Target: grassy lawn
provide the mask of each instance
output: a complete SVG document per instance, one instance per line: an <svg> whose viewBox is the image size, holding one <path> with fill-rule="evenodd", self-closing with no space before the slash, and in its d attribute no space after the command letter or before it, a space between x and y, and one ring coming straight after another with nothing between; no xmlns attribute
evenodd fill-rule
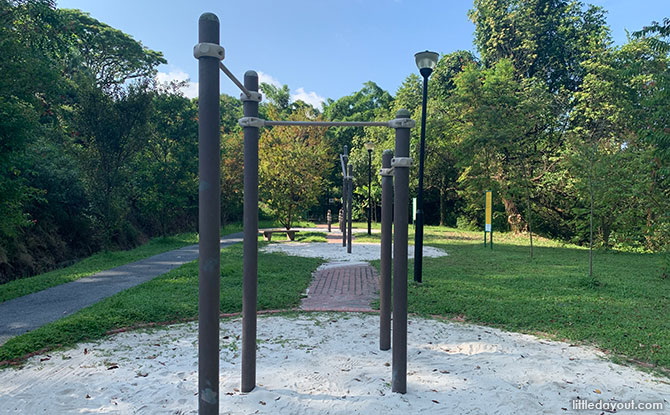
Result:
<svg viewBox="0 0 670 415"><path fill-rule="evenodd" d="M494 249L483 248L483 232L469 232L428 226L425 233L425 243L448 251L449 256L438 258L424 258L423 285L413 283L413 261L409 267L409 311L423 315L458 316L466 321L559 339L595 345L613 354L616 361L619 356L670 369L670 280L660 278L660 255L596 251L594 255L594 278L588 278L588 250L534 236L534 259L530 260L528 237L494 233ZM379 233L371 237L357 236L357 241L379 240Z"/></svg>
<svg viewBox="0 0 670 415"><path fill-rule="evenodd" d="M494 234L494 249L483 248L483 233L429 226L425 230L425 244L444 249L450 255L439 258L424 258L423 285L409 284L409 311L424 316L439 315L514 331L535 334L549 338L594 345L609 352L617 360L632 359L670 370L670 280L660 277L660 259L658 255L596 250L594 257L594 278L588 278L588 250L534 236L535 256L530 259L527 235ZM79 341L99 338L110 329L148 322L163 322L183 318L194 318L197 313L197 263L191 263L137 287L127 290L69 317L13 339L0 348L0 360L11 359L54 344L71 345ZM311 273L321 260L259 253L259 309L287 308L298 304L300 296L309 283ZM241 310L241 244L225 249L222 254L222 312L233 312ZM298 241L324 241L323 233L303 232L296 235ZM357 234L356 242L379 242L378 226L371 236ZM412 282L413 264L410 259L409 278ZM410 244L414 235L410 226Z"/></svg>
<svg viewBox="0 0 670 415"><path fill-rule="evenodd" d="M325 242L327 241L326 237L326 233L320 232L299 232L295 234L295 242Z"/></svg>
<svg viewBox="0 0 670 415"><path fill-rule="evenodd" d="M198 308L198 262L194 261L150 281L117 294L67 317L20 336L11 339L0 347L0 361L18 358L28 353L58 345L65 347L84 341L93 340L101 337L110 330L145 323L197 318ZM291 308L298 305L302 294L308 286L314 269L323 262L319 259L292 257L281 254L267 254L259 252L259 272L258 304L259 310ZM221 259L222 266L221 279L221 313L241 312L242 300L242 244L235 244L222 250Z"/></svg>
<svg viewBox="0 0 670 415"><path fill-rule="evenodd" d="M113 251L99 252L72 265L35 276L16 280L0 285L0 303L9 300L92 275L98 272L140 260L161 253L198 243L198 235L194 233L185 233L173 236L153 238L145 244L127 251ZM241 223L232 223L226 225L221 231L222 236L243 231ZM275 224L270 221L264 221L260 223L261 227L271 227Z"/></svg>

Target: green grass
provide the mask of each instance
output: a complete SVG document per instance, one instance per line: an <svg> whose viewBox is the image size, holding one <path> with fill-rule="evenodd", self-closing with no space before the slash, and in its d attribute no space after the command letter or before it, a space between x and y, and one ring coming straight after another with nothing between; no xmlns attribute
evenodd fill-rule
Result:
<svg viewBox="0 0 670 415"><path fill-rule="evenodd" d="M660 255L597 251L594 255L594 278L588 278L588 250L534 237L534 259L530 260L528 237L494 233L494 249L483 248L483 232L466 232L428 226L425 233L425 244L445 249L450 255L439 258L423 258L423 284L413 284L413 261L409 265L409 311L423 315L461 316L468 321L513 331L537 334L551 338L596 345L616 356L637 360L670 369L670 280L660 278ZM356 237L360 241L369 237Z"/></svg>
<svg viewBox="0 0 670 415"><path fill-rule="evenodd" d="M11 281L0 285L0 303L9 300L92 275L98 272L140 260L161 253L198 243L198 235L194 233L184 233L172 236L154 238L145 244L127 251L105 251L97 253L72 265L34 276ZM222 236L242 231L242 223L229 223L221 231ZM275 223L270 221L263 221L260 225L270 227Z"/></svg>
<svg viewBox="0 0 670 415"><path fill-rule="evenodd" d="M326 233L322 232L299 232L295 234L295 242L327 242Z"/></svg>
<svg viewBox="0 0 670 415"><path fill-rule="evenodd" d="M150 281L117 294L67 317L20 336L11 339L0 347L0 361L19 358L27 354L44 348L67 347L82 341L88 341L100 338L109 330L146 323L171 321L196 318L198 310L198 262L194 261ZM285 309L298 305L302 294L310 283L311 274L323 260L312 258L289 257L282 254L267 254L260 252L258 268L258 309ZM242 244L235 244L222 250L221 293L220 311L226 313L242 311Z"/></svg>
<svg viewBox="0 0 670 415"><path fill-rule="evenodd" d="M438 227L425 227L425 244L444 249L450 255L439 258L424 258L423 284L409 283L409 311L423 316L436 315L462 318L466 321L578 343L595 345L609 352L615 359L640 361L670 370L670 281L660 277L660 255L598 250L594 256L594 278L588 278L588 249L534 237L535 257L530 260L527 236L494 233L494 249L483 248L483 232L469 232ZM183 318L195 318L197 311L197 263L191 263L144 284L123 292L71 316L10 340L0 348L0 360L15 358L35 350L60 344L67 346L80 341L98 338L110 329L150 322L163 322ZM311 273L321 260L259 253L259 309L287 308L298 304L300 296L309 283ZM221 312L232 312L241 310L241 248L239 244L225 249L222 254ZM379 233L376 229L372 236L357 235L356 242L379 241ZM306 241L322 239L323 234L297 233ZM408 277L412 281L413 264L410 260ZM414 235L410 226L410 244Z"/></svg>
<svg viewBox="0 0 670 415"><path fill-rule="evenodd" d="M76 280L99 272L158 254L164 252L197 243L197 233L185 233L173 236L161 238L155 238L143 245L127 251L109 251L97 253L70 266L54 270L43 274L11 281L0 286L0 302L2 302Z"/></svg>

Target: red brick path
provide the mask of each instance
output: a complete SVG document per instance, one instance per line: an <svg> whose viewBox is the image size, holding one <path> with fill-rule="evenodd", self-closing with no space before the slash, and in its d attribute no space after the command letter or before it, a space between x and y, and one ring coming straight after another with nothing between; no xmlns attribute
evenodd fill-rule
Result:
<svg viewBox="0 0 670 415"><path fill-rule="evenodd" d="M370 302L377 298L379 276L374 268L367 264L332 266L316 272L312 283L308 291L308 297L302 300L301 309L308 311L371 311Z"/></svg>

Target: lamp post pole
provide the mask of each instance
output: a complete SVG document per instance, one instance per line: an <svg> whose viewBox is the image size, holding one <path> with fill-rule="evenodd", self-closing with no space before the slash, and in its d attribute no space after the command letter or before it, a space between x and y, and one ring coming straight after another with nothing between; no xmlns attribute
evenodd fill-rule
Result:
<svg viewBox="0 0 670 415"><path fill-rule="evenodd" d="M425 51L416 54L416 61L423 79L422 115L421 124L419 167L417 205L415 224L415 243L414 266L414 282L422 283L422 264L423 242L423 227L424 223L423 200L423 178L424 174L425 140L426 115L428 84L428 79L434 68L437 62L437 53Z"/></svg>

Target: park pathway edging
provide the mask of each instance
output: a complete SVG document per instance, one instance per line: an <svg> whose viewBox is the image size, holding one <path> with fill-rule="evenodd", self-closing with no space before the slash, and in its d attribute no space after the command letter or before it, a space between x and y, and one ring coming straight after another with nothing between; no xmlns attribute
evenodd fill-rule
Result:
<svg viewBox="0 0 670 415"><path fill-rule="evenodd" d="M122 291L150 280L182 265L197 259L199 255L198 245L195 244L149 257L135 262L110 269L67 283L0 303L0 346L14 336L22 334L69 315ZM238 232L221 238L221 248L242 241L242 233Z"/></svg>

